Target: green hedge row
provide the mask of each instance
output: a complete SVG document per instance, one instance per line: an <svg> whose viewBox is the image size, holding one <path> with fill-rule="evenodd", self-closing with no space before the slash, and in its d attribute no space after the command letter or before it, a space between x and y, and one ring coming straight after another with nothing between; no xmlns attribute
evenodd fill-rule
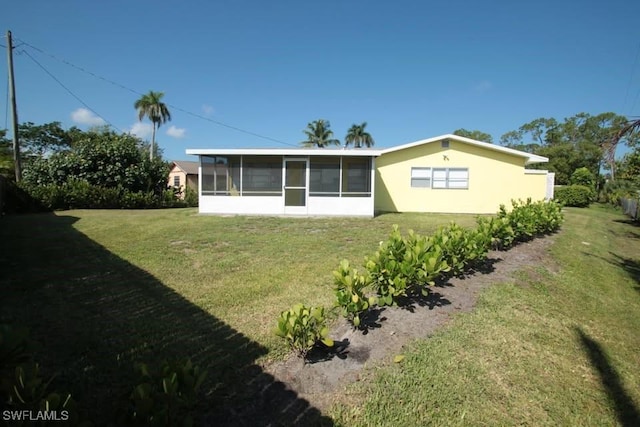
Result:
<svg viewBox="0 0 640 427"><path fill-rule="evenodd" d="M513 201L510 211L503 204L495 217L478 217L476 229L466 229L454 223L439 229L431 236L421 236L410 231L405 238L395 224L388 239L384 241L373 255L365 258L365 264L362 273L352 267L347 260L343 260L334 274L335 307L356 327L361 326L361 317L375 305L393 305L402 304L413 298L428 295L431 286L450 275L464 275L483 263L490 249L507 249L515 244L556 231L563 222L561 205L552 201L533 202L529 201ZM304 342L308 346L302 354L318 342L319 331L307 331L305 337L300 337L293 326L297 323L288 310L282 313L278 326L277 334L287 339L290 344ZM317 321L324 324L323 318Z"/></svg>
<svg viewBox="0 0 640 427"><path fill-rule="evenodd" d="M167 189L159 194L151 192L135 192L122 188L107 188L90 184L84 180L71 179L60 185L55 184L39 185L20 185L10 182L7 191L8 199L4 208L6 213L18 213L75 209L147 209L177 207L197 206L197 194L191 190L187 192L184 199L180 199L173 189Z"/></svg>

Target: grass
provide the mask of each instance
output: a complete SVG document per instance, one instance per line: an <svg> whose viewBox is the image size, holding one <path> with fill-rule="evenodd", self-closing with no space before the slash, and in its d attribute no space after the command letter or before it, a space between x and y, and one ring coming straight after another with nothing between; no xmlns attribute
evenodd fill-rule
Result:
<svg viewBox="0 0 640 427"><path fill-rule="evenodd" d="M0 303L0 321L27 325L41 346L36 356L46 374L59 373L52 385L71 391L97 420L108 420L118 409L119 402L127 397L133 384L132 361L188 357L209 370L206 411L224 413L229 403L251 398L252 393L265 388L260 381L246 385L257 376L270 383L258 365L287 353L283 343L272 332L278 313L296 303L332 305L332 272L343 257L358 265L389 233L393 224L425 234L453 220L462 225L474 225L474 216L399 214L383 215L373 219L349 218L278 218L199 216L194 209L137 211L71 211L48 214L3 217L0 221L0 237L6 249L0 254L2 299Z"/></svg>
<svg viewBox="0 0 640 427"><path fill-rule="evenodd" d="M403 362L371 370L358 383L346 389L328 419L291 391L283 399L281 386L260 368L261 363L284 356L286 348L271 332L278 313L296 303L332 305L331 272L343 257L357 265L386 238L393 224L425 234L452 220L467 226L475 224L472 216L400 214L364 219L221 217L196 215L193 209L142 211L74 211L37 215L11 216L0 218L0 237L3 241L0 311L0 321L27 325L41 346L36 355L46 374L59 373L52 386L70 391L100 425L111 419L132 388L132 361L188 356L209 370L203 411L217 414L229 424L237 416L228 407L252 401L256 393L273 393L254 409L263 419L249 419L258 424L277 414L282 423L358 425L639 425L640 403L640 259L640 228L609 208L568 209L566 223L552 249L552 270L540 265L533 274L522 274L510 283L498 284L482 294L477 310L456 317L452 324L431 338L411 345Z"/></svg>
<svg viewBox="0 0 640 427"><path fill-rule="evenodd" d="M500 284L483 293L476 311L458 316L451 325L431 338L414 343L406 352L402 363L383 367L371 373L367 379L349 387L338 405L333 410L333 416L339 425L360 426L471 425L532 425L631 426L640 425L640 283L640 227L607 208L596 207L589 209L567 209L565 225L552 249L554 269L538 268L535 274L521 275L511 283Z"/></svg>

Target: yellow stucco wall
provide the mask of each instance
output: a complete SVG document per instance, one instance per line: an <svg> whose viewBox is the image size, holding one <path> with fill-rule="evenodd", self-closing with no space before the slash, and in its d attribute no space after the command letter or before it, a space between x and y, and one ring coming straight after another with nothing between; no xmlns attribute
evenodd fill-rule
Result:
<svg viewBox="0 0 640 427"><path fill-rule="evenodd" d="M383 154L376 159L376 182L375 211L407 212L468 213L496 213L500 204L510 205L511 199L525 199L530 197L534 200L544 200L546 188L546 174L525 174L525 158L456 141L450 139L449 148L442 148L439 140L431 143ZM411 188L411 167L427 167L468 168L468 189Z"/></svg>

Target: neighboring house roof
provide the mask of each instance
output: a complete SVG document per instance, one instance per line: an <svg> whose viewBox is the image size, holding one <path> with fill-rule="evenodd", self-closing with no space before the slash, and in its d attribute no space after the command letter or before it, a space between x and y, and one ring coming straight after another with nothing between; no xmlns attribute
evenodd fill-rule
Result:
<svg viewBox="0 0 640 427"><path fill-rule="evenodd" d="M178 168L183 172L188 175L198 175L199 166L199 162L193 161L172 161L173 165Z"/></svg>
<svg viewBox="0 0 640 427"><path fill-rule="evenodd" d="M381 155L414 147L448 139L492 150L525 158L526 160L525 164L540 163L548 162L548 158L541 156L490 143L480 141L452 134L447 134L406 144L381 150Z"/></svg>
<svg viewBox="0 0 640 427"><path fill-rule="evenodd" d="M370 149L366 148L354 149L332 148L302 148L280 149L256 148L252 149L187 149L185 154L194 155L263 155L306 156L361 156L376 157L381 154L381 150Z"/></svg>

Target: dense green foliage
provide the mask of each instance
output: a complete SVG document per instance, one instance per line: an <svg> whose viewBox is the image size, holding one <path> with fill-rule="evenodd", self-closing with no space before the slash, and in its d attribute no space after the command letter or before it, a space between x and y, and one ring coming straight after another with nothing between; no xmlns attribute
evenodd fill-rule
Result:
<svg viewBox="0 0 640 427"><path fill-rule="evenodd" d="M593 194L591 188L583 185L571 185L567 186L559 187L554 190L554 199L559 203L565 206L574 207L588 207L592 200Z"/></svg>
<svg viewBox="0 0 640 427"><path fill-rule="evenodd" d="M624 127L627 122L626 117L610 112L593 116L586 113L580 113L568 118L561 122L553 118L539 118L523 125L519 129L505 133L501 138L501 144L514 148L544 156L549 158L549 162L528 167L548 169L556 174L555 179L557 185L569 185L571 181L571 176L577 169L585 167L595 176L599 175L603 160L605 143L609 142L614 134ZM638 134L630 134L622 141L629 146L635 146L640 138Z"/></svg>
<svg viewBox="0 0 640 427"><path fill-rule="evenodd" d="M580 185L588 187L595 190L596 178L594 174L586 167L582 167L575 170L571 176L570 181L572 185Z"/></svg>
<svg viewBox="0 0 640 427"><path fill-rule="evenodd" d="M320 342L329 347L333 347L333 342L328 336L328 329L326 325L326 319L324 311L324 307L308 307L302 304L296 304L291 309L283 311L279 317L277 327L275 331L276 335L286 340L291 349L295 351L300 357L305 358L307 354L314 346Z"/></svg>
<svg viewBox="0 0 640 427"><path fill-rule="evenodd" d="M16 212L86 208L152 208L197 205L197 195L189 191L182 200L167 189L168 166L159 156L151 161L146 154L147 146L139 139L129 134L118 134L107 128L95 128L85 132L73 127L66 131L55 122L39 126L29 123L23 125L25 146L23 179L19 186L8 183L6 212ZM7 155L0 158L6 165L6 175L12 176L12 161ZM8 147L8 141L4 139L1 147Z"/></svg>

